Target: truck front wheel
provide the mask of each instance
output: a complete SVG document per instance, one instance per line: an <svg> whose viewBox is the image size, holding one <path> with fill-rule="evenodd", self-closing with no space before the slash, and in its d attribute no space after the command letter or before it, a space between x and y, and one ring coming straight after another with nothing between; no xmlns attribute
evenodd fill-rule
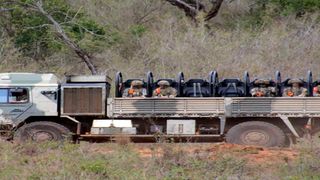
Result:
<svg viewBox="0 0 320 180"><path fill-rule="evenodd" d="M281 147L285 145L286 139L285 133L278 127L270 123L259 121L247 121L249 122L244 122L236 125L234 126L227 132L226 137L226 141L229 143L245 145L252 145L268 147Z"/></svg>
<svg viewBox="0 0 320 180"><path fill-rule="evenodd" d="M38 142L51 141L59 141L64 140L70 138L70 130L64 126L54 122L44 121L41 121L37 122L33 122L25 125L19 128L16 132L14 136L14 139L21 142L30 141Z"/></svg>

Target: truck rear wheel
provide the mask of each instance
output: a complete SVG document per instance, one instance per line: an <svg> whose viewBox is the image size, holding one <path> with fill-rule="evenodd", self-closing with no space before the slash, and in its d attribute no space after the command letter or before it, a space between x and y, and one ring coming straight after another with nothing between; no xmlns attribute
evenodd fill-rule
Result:
<svg viewBox="0 0 320 180"><path fill-rule="evenodd" d="M249 122L244 122L236 125L234 126L227 132L226 137L226 141L229 143L245 145L252 145L268 147L281 147L285 145L286 139L285 133L278 127L270 123L258 121L247 121Z"/></svg>
<svg viewBox="0 0 320 180"><path fill-rule="evenodd" d="M31 141L37 142L52 141L58 141L70 139L70 130L64 126L61 125L57 123L46 121L42 121L38 122L33 122L25 125L19 128L15 134L14 139L20 141L20 142Z"/></svg>

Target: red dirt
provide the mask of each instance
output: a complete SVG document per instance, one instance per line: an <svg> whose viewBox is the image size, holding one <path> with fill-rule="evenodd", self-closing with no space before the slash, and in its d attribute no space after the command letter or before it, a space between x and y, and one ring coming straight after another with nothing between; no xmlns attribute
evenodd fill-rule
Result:
<svg viewBox="0 0 320 180"><path fill-rule="evenodd" d="M209 144L190 143L192 144L133 144L132 147L141 157L146 158L150 158L155 156L160 157L167 151L181 151L187 155L204 155L209 158L214 160L217 157L223 155L229 155L246 159L248 163L257 164L265 164L286 163L294 159L299 155L298 151L292 149L286 148L267 148L251 146L243 146L239 145L222 143ZM115 151L115 150L109 146L111 145L105 146L102 144L96 144L91 147L89 151L98 153L107 154L111 153Z"/></svg>

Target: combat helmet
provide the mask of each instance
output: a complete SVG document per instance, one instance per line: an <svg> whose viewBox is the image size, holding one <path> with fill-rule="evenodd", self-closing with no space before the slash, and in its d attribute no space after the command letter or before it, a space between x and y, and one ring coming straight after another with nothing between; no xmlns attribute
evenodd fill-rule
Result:
<svg viewBox="0 0 320 180"><path fill-rule="evenodd" d="M170 86L170 83L169 82L165 80L162 80L157 83L159 86Z"/></svg>
<svg viewBox="0 0 320 180"><path fill-rule="evenodd" d="M295 79L290 79L288 82L289 85L291 85L295 83L297 83L301 85L303 84L303 81L297 78L293 78Z"/></svg>
<svg viewBox="0 0 320 180"><path fill-rule="evenodd" d="M131 86L142 86L143 84L144 83L140 80L134 80L131 82Z"/></svg>
<svg viewBox="0 0 320 180"><path fill-rule="evenodd" d="M270 80L266 79L258 79L254 81L254 84L257 85L269 85L270 84Z"/></svg>

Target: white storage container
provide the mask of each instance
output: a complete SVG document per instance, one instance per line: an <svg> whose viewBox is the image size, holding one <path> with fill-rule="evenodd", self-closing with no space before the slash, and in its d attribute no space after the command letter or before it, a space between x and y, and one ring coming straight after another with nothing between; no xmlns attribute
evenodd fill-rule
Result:
<svg viewBox="0 0 320 180"><path fill-rule="evenodd" d="M132 127L132 121L130 120L116 120L100 119L98 120L94 120L93 123L91 130L91 134L109 135L116 134L136 134L137 132L136 128L134 127Z"/></svg>
<svg viewBox="0 0 320 180"><path fill-rule="evenodd" d="M97 119L99 120L94 120L93 123L92 127L133 127L132 125L132 121L130 120L123 120L119 119L115 120L109 119L111 120L103 119Z"/></svg>
<svg viewBox="0 0 320 180"><path fill-rule="evenodd" d="M167 120L167 134L179 134L188 135L195 134L195 128L196 124L195 120Z"/></svg>

